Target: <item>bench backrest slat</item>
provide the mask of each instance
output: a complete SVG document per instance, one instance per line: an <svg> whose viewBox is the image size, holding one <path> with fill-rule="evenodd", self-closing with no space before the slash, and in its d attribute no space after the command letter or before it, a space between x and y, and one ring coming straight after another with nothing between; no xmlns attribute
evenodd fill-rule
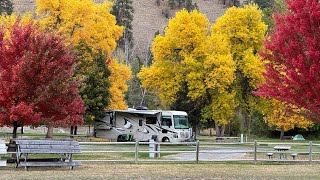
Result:
<svg viewBox="0 0 320 180"><path fill-rule="evenodd" d="M39 144L32 144L28 145L24 144L20 144L19 147L21 149L50 149L48 148L53 149L78 149L81 147L78 145L55 145Z"/></svg>
<svg viewBox="0 0 320 180"><path fill-rule="evenodd" d="M80 144L76 141L61 141L53 140L55 141L51 140L15 140L14 142L17 144L42 144L55 145L53 144L62 145L75 145Z"/></svg>
<svg viewBox="0 0 320 180"><path fill-rule="evenodd" d="M21 153L25 153L44 154L70 154L81 153L79 143L76 141L67 139L69 140L45 139L15 139L13 140L19 147L19 149Z"/></svg>
<svg viewBox="0 0 320 180"><path fill-rule="evenodd" d="M23 153L41 154L77 154L81 153L80 149L75 149L71 150L65 149L58 150L58 149L53 150L47 149L21 149L20 152Z"/></svg>

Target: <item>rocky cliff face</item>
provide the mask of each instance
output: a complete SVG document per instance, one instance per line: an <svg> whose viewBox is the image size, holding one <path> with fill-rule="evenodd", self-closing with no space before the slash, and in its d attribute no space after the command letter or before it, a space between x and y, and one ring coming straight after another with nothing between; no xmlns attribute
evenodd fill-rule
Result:
<svg viewBox="0 0 320 180"><path fill-rule="evenodd" d="M162 5L157 5L156 0L133 0L133 6L135 11L134 15L133 26L134 48L134 54L138 56L143 60L146 58L146 53L151 45L155 34L157 31L162 32L168 22L168 18L165 17L165 12L168 12L169 17L173 17L175 12L179 9L169 9L163 5L164 0L160 0ZM200 12L206 14L212 24L219 17L224 14L226 8L223 4L223 0L193 0L193 2L197 4ZM22 14L28 11L34 12L36 8L35 0L13 0L14 4L14 11L17 13ZM102 2L105 0L94 0L97 2Z"/></svg>

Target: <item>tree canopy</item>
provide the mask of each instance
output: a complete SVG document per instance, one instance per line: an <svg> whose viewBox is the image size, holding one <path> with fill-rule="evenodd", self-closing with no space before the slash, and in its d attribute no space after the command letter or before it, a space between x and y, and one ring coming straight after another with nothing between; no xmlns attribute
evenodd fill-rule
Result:
<svg viewBox="0 0 320 180"><path fill-rule="evenodd" d="M117 96L122 96L123 92L115 91L114 86L120 86L119 82L124 83L121 86L126 86L125 81L116 81L110 82L111 76L118 76L112 73L128 73L125 68L125 72L117 72L124 70L120 68L116 71L112 71L112 67L108 67L106 63L107 59L111 59L112 54L117 45L117 42L122 35L123 27L116 25L116 17L111 14L110 11L112 6L111 2L106 1L100 4L89 0L78 0L74 1L62 0L37 0L37 12L40 18L39 21L43 28L49 31L54 31L63 35L69 43L76 47L83 47L77 50L78 54L77 64L80 65L76 74L82 81L80 92L84 100L87 112L85 116L87 120L91 118L97 118L103 114L107 106L117 107L120 102L125 105L124 99L119 98L115 101L109 98L114 98Z"/></svg>
<svg viewBox="0 0 320 180"><path fill-rule="evenodd" d="M320 123L320 93L319 95L320 87L319 83L320 81L320 66L319 62L320 56L320 33L319 35L320 27L320 5L318 0L298 0L294 1L288 1L287 4L288 11L281 15L277 15L275 18L275 30L271 35L271 36L265 43L266 50L262 55L266 63L267 72L263 74L266 80L264 84L261 85L259 90L256 94L263 96L275 98L275 99L294 105L295 107L304 109L305 110L300 112L315 121Z"/></svg>
<svg viewBox="0 0 320 180"><path fill-rule="evenodd" d="M50 31L55 31L56 33L60 33L68 37L70 43L75 44L75 45L83 41L94 50L102 50L109 58L117 45L116 41L122 36L123 27L116 25L116 19L110 12L112 3L107 1L100 4L95 3L90 0L75 0L71 1L67 0L37 0L37 15L40 17L39 22L45 28Z"/></svg>
<svg viewBox="0 0 320 180"><path fill-rule="evenodd" d="M242 8L232 7L228 9L224 15L217 19L216 23L213 25L212 29L213 33L223 36L229 41L232 58L236 65L235 75L235 79L232 84L231 88L234 93L235 91L236 111L236 116L240 123L241 132L250 131L251 115L258 110L259 104L261 101L259 98L252 95L252 91L257 89L258 84L262 82L263 80L262 72L264 72L264 64L258 54L258 52L262 50L265 33L267 27L262 21L262 11L255 5L247 5Z"/></svg>
<svg viewBox="0 0 320 180"><path fill-rule="evenodd" d="M9 33L6 32L5 28L0 28L0 104L1 108L0 117L0 125L5 125L12 126L12 124L19 125L36 125L43 124L51 127L64 126L79 125L83 123L84 106L78 91L78 82L73 79L73 69L75 64L74 57L69 48L67 48L62 40L58 37L52 34L45 33L38 28L38 26L31 23L24 25L18 19L15 24L7 29Z"/></svg>

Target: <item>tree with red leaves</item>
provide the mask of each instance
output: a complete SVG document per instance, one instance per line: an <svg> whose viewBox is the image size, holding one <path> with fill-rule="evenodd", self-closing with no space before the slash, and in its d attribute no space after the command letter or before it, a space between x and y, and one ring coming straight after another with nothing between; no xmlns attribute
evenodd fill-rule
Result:
<svg viewBox="0 0 320 180"><path fill-rule="evenodd" d="M52 34L45 33L40 30L37 25L30 23L24 26L18 20L12 27L8 28L9 36L5 36L5 28L0 28L0 125L13 126L13 133L15 138L17 126L34 125L46 125L48 129L47 137L52 137L53 127L68 127L83 124L84 105L78 91L78 84L73 77L73 69L75 64L74 57L71 52L60 38Z"/></svg>
<svg viewBox="0 0 320 180"><path fill-rule="evenodd" d="M305 110L303 114L312 119L313 121L320 122L320 37L320 2L317 0L288 0L287 3L288 11L282 15L277 15L275 18L275 30L271 35L270 39L265 42L266 51L262 55L266 62L266 68L267 72L264 74L266 81L255 94L267 97L271 97L296 106Z"/></svg>

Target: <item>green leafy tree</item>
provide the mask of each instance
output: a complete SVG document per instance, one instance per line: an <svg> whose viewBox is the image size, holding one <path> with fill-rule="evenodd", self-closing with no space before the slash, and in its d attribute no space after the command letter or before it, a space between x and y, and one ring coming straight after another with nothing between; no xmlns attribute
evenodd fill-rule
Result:
<svg viewBox="0 0 320 180"><path fill-rule="evenodd" d="M80 89L80 94L82 97L86 110L84 117L85 123L89 125L93 123L95 118L102 118L105 114L105 109L109 104L110 94L109 89L110 85L109 78L110 73L107 67L105 60L105 56L100 52L94 53L92 49L83 42L76 47L77 57L77 66L75 74L80 80L82 85Z"/></svg>
<svg viewBox="0 0 320 180"><path fill-rule="evenodd" d="M12 0L1 0L0 3L0 15L11 15L13 11L13 4Z"/></svg>

